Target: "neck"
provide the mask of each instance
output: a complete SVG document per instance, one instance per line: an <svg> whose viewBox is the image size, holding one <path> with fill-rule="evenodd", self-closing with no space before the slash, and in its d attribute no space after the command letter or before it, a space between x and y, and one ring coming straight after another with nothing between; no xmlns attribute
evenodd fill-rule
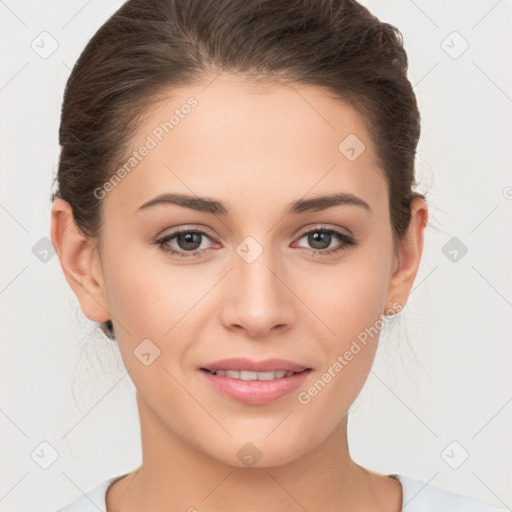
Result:
<svg viewBox="0 0 512 512"><path fill-rule="evenodd" d="M340 422L326 440L308 453L283 465L270 467L236 467L222 463L184 442L161 423L137 392L141 430L143 462L134 475L129 475L121 485L107 494L107 509L115 512L184 510L190 512L232 510L279 512L303 510L348 511L377 510L378 497L375 492L374 475L352 461L349 453L347 437L347 416Z"/></svg>

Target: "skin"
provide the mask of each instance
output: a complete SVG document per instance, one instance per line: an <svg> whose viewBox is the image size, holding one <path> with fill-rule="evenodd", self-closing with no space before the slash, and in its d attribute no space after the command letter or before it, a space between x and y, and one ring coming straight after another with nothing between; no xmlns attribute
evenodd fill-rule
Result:
<svg viewBox="0 0 512 512"><path fill-rule="evenodd" d="M193 95L199 103L102 201L103 223L98 239L84 238L75 226L69 204L59 199L53 203L51 236L66 277L77 296L84 314L95 323L112 319L123 361L136 387L142 439L143 463L138 469L113 484L106 495L109 512L192 510L297 511L301 510L400 511L402 498L399 481L363 468L351 459L347 439L348 411L367 379L377 347L378 334L305 406L296 399L299 391L306 390L350 347L353 340L394 305L405 306L419 266L428 211L425 200L413 200L409 230L396 251L393 243L386 182L368 133L357 111L314 86L255 83L225 73L213 80L169 92L169 97L151 110L137 132L133 147L137 149L156 126ZM226 357L246 357L256 360L279 357L313 368L303 387L269 405L245 405L213 390L198 369L203 365ZM226 203L230 211L225 217L168 204L137 211L140 205L166 191L210 197ZM292 201L335 192L352 193L370 204L371 212L356 205L341 205L318 211L285 216L285 209ZM180 258L163 251L153 240L181 227L204 229L199 255ZM331 255L320 252L343 244L335 237L315 247L304 233L320 226L352 234L357 243ZM355 161L349 161L337 148L348 134L355 134L367 147ZM133 353L143 339L151 339L161 354L147 367ZM248 264L235 250L250 235L264 250L256 260ZM254 444L262 457L255 466L246 467L236 454L248 441ZM186 253L188 247L175 238L169 245Z"/></svg>

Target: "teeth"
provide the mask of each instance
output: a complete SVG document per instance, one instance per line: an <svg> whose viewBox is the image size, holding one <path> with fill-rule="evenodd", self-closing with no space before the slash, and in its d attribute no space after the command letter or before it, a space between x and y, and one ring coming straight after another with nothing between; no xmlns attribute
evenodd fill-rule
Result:
<svg viewBox="0 0 512 512"><path fill-rule="evenodd" d="M249 380L258 380L258 372L248 371L239 371L240 375L239 378L246 381Z"/></svg>
<svg viewBox="0 0 512 512"><path fill-rule="evenodd" d="M214 375L223 376L235 379L247 381L252 380L256 380L265 381L284 378L289 376L294 375L295 372L278 371L274 372L258 372L242 370L243 371L227 370L217 370L215 371L211 371Z"/></svg>

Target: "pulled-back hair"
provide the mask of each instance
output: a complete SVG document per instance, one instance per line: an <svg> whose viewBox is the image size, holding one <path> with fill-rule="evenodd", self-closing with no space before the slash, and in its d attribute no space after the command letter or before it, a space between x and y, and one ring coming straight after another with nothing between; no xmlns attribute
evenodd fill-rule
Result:
<svg viewBox="0 0 512 512"><path fill-rule="evenodd" d="M88 43L74 66L65 88L59 135L61 151L57 177L58 187L52 198L59 197L70 203L76 225L85 236L97 238L102 222L102 203L94 192L103 185L126 158L139 123L147 111L174 88L200 82L213 72L240 73L250 79L313 85L324 89L330 96L346 101L356 109L362 117L375 146L379 165L388 183L390 217L395 247L403 237L409 225L412 198L424 196L414 191L414 165L416 149L420 134L420 117L413 88L407 77L408 64L400 32L392 25L382 22L354 0L129 0L120 7L99 29ZM115 339L112 322L101 323L102 331L111 339Z"/></svg>

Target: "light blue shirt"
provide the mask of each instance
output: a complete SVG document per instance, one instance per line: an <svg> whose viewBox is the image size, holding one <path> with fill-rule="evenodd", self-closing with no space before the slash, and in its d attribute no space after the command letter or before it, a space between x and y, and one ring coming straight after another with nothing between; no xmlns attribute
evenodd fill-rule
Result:
<svg viewBox="0 0 512 512"><path fill-rule="evenodd" d="M506 508L502 508L468 497L441 489L425 482L401 475L395 473L394 477L399 480L402 486L402 512L511 512ZM107 489L113 482L125 475L125 474L108 479L87 493L80 496L56 512L107 512L105 500Z"/></svg>

